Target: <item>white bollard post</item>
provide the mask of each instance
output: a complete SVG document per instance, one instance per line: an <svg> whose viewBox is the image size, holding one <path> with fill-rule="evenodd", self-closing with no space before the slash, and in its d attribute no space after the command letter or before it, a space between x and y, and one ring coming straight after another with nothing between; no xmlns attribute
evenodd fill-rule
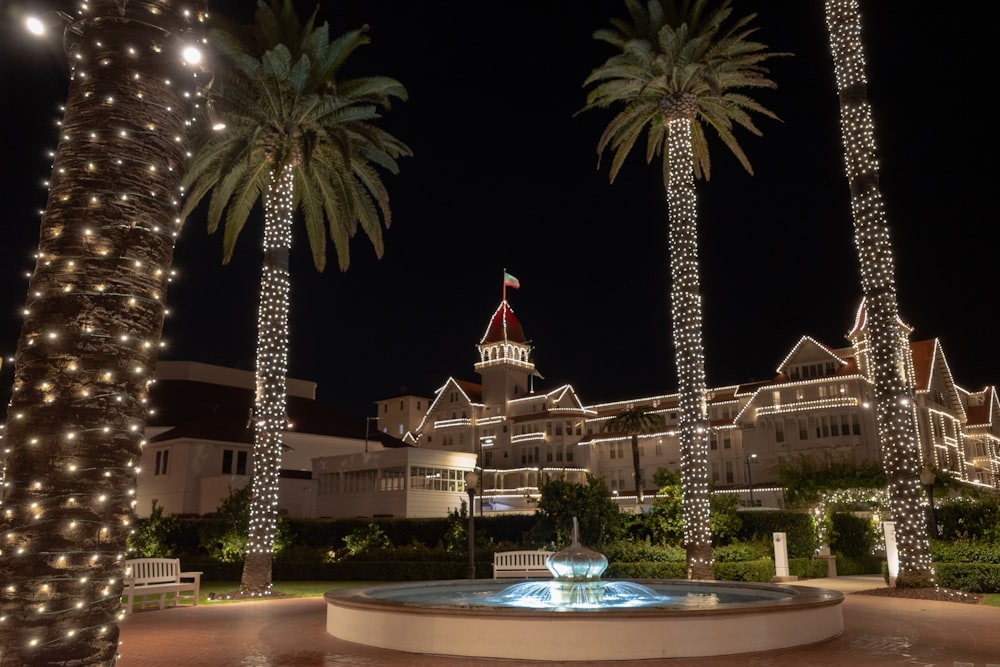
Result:
<svg viewBox="0 0 1000 667"><path fill-rule="evenodd" d="M890 587L895 587L895 582L898 575L899 565L899 560L894 528L894 522L883 522L883 527L885 539L885 547L888 569Z"/></svg>
<svg viewBox="0 0 1000 667"><path fill-rule="evenodd" d="M774 557L776 575L771 581L777 582L798 580L798 576L790 576L789 571L788 554L786 533L782 532L775 532L773 535Z"/></svg>

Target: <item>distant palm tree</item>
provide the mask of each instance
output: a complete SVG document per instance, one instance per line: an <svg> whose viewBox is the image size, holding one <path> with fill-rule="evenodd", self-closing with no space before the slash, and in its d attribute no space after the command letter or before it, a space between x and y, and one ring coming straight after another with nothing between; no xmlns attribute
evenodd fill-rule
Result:
<svg viewBox="0 0 1000 667"><path fill-rule="evenodd" d="M369 42L366 28L352 30L330 42L327 23L315 26L315 12L303 26L289 0L258 1L255 24L242 31L213 30L209 33L219 50L220 85L210 100L227 125L223 133L211 133L205 118L186 181L191 187L184 209L189 214L210 191L208 230L214 232L224 217L223 262L228 262L251 210L262 197L264 210L264 257L259 306L251 511L247 552L240 588L246 594L262 595L270 593L273 540L277 517L282 434L286 426L286 390L289 293L289 255L295 211L301 211L316 269L325 269L327 233L335 246L341 271L349 265L349 242L360 225L380 258L383 252L382 225L390 226L389 197L377 167L397 174L397 158L411 155L408 147L374 124L393 98L405 99L406 91L398 81L386 77L340 78L340 68L354 51Z"/></svg>
<svg viewBox="0 0 1000 667"><path fill-rule="evenodd" d="M662 415L652 412L650 408L639 406L624 411L605 422L603 429L607 432L631 436L631 448L637 504L641 504L644 499L642 474L639 459L639 451L638 436L663 431L666 426L666 422Z"/></svg>
<svg viewBox="0 0 1000 667"><path fill-rule="evenodd" d="M881 443L881 459L887 478L899 555L899 570L895 585L902 587L934 586L935 579L926 528L927 499L922 490L919 476L922 467L917 430L913 383L906 373L910 351L899 322L892 244L880 191L872 113L867 94L860 12L857 0L827 0L825 4L839 96L842 135L865 305L871 375L873 379L877 426Z"/></svg>
<svg viewBox="0 0 1000 667"><path fill-rule="evenodd" d="M774 119L775 115L744 93L745 89L776 88L762 63L773 56L762 43L747 40L756 29L748 27L755 14L723 26L731 14L730 0L723 0L711 9L710 0L683 0L678 2L625 0L631 20L612 19L613 28L596 31L594 37L620 50L586 78L585 86L593 86L584 109L623 107L607 126L598 143L598 154L608 149L613 155L610 173L612 182L643 131L648 133L644 154L648 162L660 155L668 205L673 333L679 391L681 463L688 578L713 578L709 516L708 423L698 262L695 178L710 178L710 161L704 126L711 127L750 174L750 164L732 132L737 125L756 135L761 134L750 116L755 112Z"/></svg>
<svg viewBox="0 0 1000 667"><path fill-rule="evenodd" d="M197 30L205 14L205 2L144 1L90 0L69 20L63 37L72 72L53 163L34 270L30 278L15 359L13 389L2 437L2 512L0 516L0 664L5 666L112 665L117 659L124 559L134 508L136 478L147 418L148 394L156 364L171 271L186 147L185 130L197 84L195 70L184 67L178 44ZM31 224L23 220L9 220L10 225Z"/></svg>

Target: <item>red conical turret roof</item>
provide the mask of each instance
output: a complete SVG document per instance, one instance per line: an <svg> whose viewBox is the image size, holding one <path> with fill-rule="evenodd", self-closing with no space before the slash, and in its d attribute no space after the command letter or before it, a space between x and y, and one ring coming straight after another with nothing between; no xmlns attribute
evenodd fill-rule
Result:
<svg viewBox="0 0 1000 667"><path fill-rule="evenodd" d="M527 339L519 321L507 301L503 300L493 315L480 344L484 344L502 341L506 341L518 343L526 343Z"/></svg>

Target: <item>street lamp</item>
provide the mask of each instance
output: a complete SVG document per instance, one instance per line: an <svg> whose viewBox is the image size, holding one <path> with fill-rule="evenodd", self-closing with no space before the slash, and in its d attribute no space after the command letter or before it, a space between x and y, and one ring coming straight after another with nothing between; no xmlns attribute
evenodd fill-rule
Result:
<svg viewBox="0 0 1000 667"><path fill-rule="evenodd" d="M469 498L467 538L468 536L468 546L467 546L468 558L467 579L476 579L475 566L475 551L474 544L475 540L474 527L474 499L479 479L479 475L473 470L465 473L464 479Z"/></svg>
<svg viewBox="0 0 1000 667"><path fill-rule="evenodd" d="M756 463L757 454L752 454L746 457L745 461L747 473L747 478L749 490L750 506L753 507L755 506L751 468L751 463Z"/></svg>
<svg viewBox="0 0 1000 667"><path fill-rule="evenodd" d="M920 474L920 480L926 491L929 503L929 517L928 531L931 537L936 537L937 532L933 492L936 476L932 468L925 465Z"/></svg>

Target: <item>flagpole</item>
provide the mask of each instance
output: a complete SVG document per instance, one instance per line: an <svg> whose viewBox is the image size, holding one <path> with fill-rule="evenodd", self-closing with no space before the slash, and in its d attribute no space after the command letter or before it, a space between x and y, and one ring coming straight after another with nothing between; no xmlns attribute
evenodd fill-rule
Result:
<svg viewBox="0 0 1000 667"><path fill-rule="evenodd" d="M506 268L503 269L502 284L502 302L506 302L506 290L507 286L506 273Z"/></svg>

